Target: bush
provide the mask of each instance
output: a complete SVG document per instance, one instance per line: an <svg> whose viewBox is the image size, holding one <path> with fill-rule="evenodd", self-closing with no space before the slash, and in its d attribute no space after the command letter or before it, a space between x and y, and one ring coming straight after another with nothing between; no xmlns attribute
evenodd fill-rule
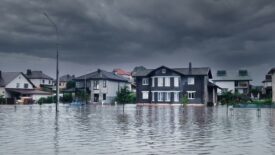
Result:
<svg viewBox="0 0 275 155"><path fill-rule="evenodd" d="M232 93L231 91L229 92L225 92L221 94L223 95L219 96L219 99L222 105L227 104L232 104L247 103L252 100L247 96L242 94L236 93Z"/></svg>
<svg viewBox="0 0 275 155"><path fill-rule="evenodd" d="M183 105L187 105L189 102L187 95L184 95L181 101L181 102Z"/></svg>
<svg viewBox="0 0 275 155"><path fill-rule="evenodd" d="M62 102L65 103L69 103L73 101L73 97L72 94L64 94L62 98L61 99Z"/></svg>
<svg viewBox="0 0 275 155"><path fill-rule="evenodd" d="M6 99L2 96L0 96L0 104L6 104Z"/></svg>
<svg viewBox="0 0 275 155"><path fill-rule="evenodd" d="M37 102L39 104L43 104L56 103L56 96L52 97L48 97L44 98L45 97L40 98Z"/></svg>

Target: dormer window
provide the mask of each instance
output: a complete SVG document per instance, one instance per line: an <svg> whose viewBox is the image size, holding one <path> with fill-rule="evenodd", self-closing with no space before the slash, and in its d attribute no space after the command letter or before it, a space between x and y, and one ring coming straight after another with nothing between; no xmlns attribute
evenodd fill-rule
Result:
<svg viewBox="0 0 275 155"><path fill-rule="evenodd" d="M248 74L247 70L239 70L239 76L247 76Z"/></svg>
<svg viewBox="0 0 275 155"><path fill-rule="evenodd" d="M166 69L164 67L162 70L162 74L166 74Z"/></svg>
<svg viewBox="0 0 275 155"><path fill-rule="evenodd" d="M224 70L221 70L217 71L217 76L226 76L226 71Z"/></svg>

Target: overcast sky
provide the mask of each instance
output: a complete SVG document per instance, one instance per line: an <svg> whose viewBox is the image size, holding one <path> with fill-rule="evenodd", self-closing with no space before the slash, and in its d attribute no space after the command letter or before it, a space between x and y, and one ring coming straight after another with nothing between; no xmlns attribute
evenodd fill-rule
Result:
<svg viewBox="0 0 275 155"><path fill-rule="evenodd" d="M195 67L211 67L213 74L218 69L225 69L236 70L244 67L250 71L256 84L260 84L268 70L275 65L275 0L269 0L1 0L0 11L0 70L7 71L24 71L28 69L41 70L54 77L55 73L55 48L56 38L54 29L42 12L46 12L58 26L60 33L60 41L61 74L69 73L78 75L101 68L110 71L114 68L123 68L131 71L135 66L140 65L150 68L166 65L170 67L187 67L190 60Z"/></svg>

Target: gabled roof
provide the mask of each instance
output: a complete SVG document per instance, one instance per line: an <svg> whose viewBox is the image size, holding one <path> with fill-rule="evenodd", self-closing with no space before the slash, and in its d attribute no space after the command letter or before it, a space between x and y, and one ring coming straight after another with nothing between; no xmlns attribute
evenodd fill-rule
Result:
<svg viewBox="0 0 275 155"><path fill-rule="evenodd" d="M128 80L127 79L112 72L109 72L99 69L97 71L75 78L75 80L86 80L84 79L90 80L88 79L93 80L110 80L115 81L128 82Z"/></svg>
<svg viewBox="0 0 275 155"><path fill-rule="evenodd" d="M268 74L273 74L275 72L275 68L273 68L269 70Z"/></svg>
<svg viewBox="0 0 275 155"><path fill-rule="evenodd" d="M248 71L247 74L248 75L243 75L242 77L239 73L239 71L226 71L226 74L222 76L218 76L216 72L216 74L214 74L213 79L213 81L252 81L252 77L250 75Z"/></svg>
<svg viewBox="0 0 275 155"><path fill-rule="evenodd" d="M10 83L11 82L17 77L21 74L29 81L29 83L33 85L34 86L32 82L30 81L29 80L22 72L1 72L0 83L0 87L4 87Z"/></svg>
<svg viewBox="0 0 275 155"><path fill-rule="evenodd" d="M46 79L53 80L53 78L45 74L41 71L34 71L28 70L26 74L25 74L27 78L32 79Z"/></svg>
<svg viewBox="0 0 275 155"><path fill-rule="evenodd" d="M189 72L189 68L169 68L165 66L161 66L156 69L145 69L137 71L133 73L133 76L137 77L140 76L146 76L148 75L153 71L163 67L167 68L176 72L183 75L207 75L211 78L212 78L212 74L210 68L208 67L201 67L199 68L195 67L197 68L192 67L191 70L191 72Z"/></svg>

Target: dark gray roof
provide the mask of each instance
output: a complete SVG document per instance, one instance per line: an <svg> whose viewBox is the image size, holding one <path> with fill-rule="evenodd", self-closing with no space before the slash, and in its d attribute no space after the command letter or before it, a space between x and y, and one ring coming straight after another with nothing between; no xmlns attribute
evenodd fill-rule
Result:
<svg viewBox="0 0 275 155"><path fill-rule="evenodd" d="M3 72L1 73L0 82L0 86L3 87L4 87L17 77L22 73L20 72Z"/></svg>
<svg viewBox="0 0 275 155"><path fill-rule="evenodd" d="M60 77L60 81L65 82L67 82L72 80L76 77L73 75L72 75L66 74L68 75L64 75Z"/></svg>
<svg viewBox="0 0 275 155"><path fill-rule="evenodd" d="M181 74L185 75L208 75L210 74L210 77L212 77L212 75L209 67L205 67L195 68L193 66L191 73L191 74L189 72L189 68L168 68L175 71ZM145 70L140 70L136 72L133 73L133 76L146 76L154 70L156 69L143 69Z"/></svg>
<svg viewBox="0 0 275 155"><path fill-rule="evenodd" d="M26 77L30 79L48 79L53 80L53 78L45 74L41 71L32 71L28 72L27 70L27 74L25 74Z"/></svg>
<svg viewBox="0 0 275 155"><path fill-rule="evenodd" d="M245 80L252 81L252 79L248 71L247 74L248 75L242 76L239 75L239 71L226 71L226 75L224 76L217 76L217 74L214 74L213 79L213 81L232 81L241 80L239 81Z"/></svg>
<svg viewBox="0 0 275 155"><path fill-rule="evenodd" d="M85 80L85 78L88 79L92 79L92 80L94 79L99 80L103 79L104 80L109 80L118 81L127 82L129 81L125 78L121 76L117 75L116 74L112 72L108 72L103 70L98 69L97 71L84 75L83 75L79 77L75 78L75 80Z"/></svg>

